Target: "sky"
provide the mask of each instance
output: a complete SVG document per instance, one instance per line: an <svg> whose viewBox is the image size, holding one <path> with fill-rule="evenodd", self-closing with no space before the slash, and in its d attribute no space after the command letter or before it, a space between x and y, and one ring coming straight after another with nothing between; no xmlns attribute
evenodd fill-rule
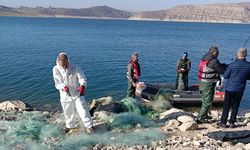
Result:
<svg viewBox="0 0 250 150"><path fill-rule="evenodd" d="M231 3L246 2L250 2L250 0L0 0L0 5L2 5L12 7L18 7L22 6L33 7L39 6L44 7L48 7L50 6L55 7L76 8L85 8L93 6L102 6L104 5L112 7L117 9L133 11L152 10L159 10L173 7L177 5L188 4L197 4L195 5L214 3Z"/></svg>

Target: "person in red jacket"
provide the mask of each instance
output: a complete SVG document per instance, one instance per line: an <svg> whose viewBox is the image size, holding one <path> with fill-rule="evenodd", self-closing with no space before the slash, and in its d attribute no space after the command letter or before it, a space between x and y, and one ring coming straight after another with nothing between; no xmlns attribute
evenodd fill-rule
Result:
<svg viewBox="0 0 250 150"><path fill-rule="evenodd" d="M211 107L212 107L212 103L214 98L214 95L216 84L220 79L220 74L224 74L226 68L226 64L222 64L218 59L219 54L219 50L218 47L210 47L208 52L204 55L200 61L198 77L199 81L200 79L199 89L202 99L202 105L200 109L199 113L197 117L197 123L199 124L204 123L211 119L211 116L208 116L208 112Z"/></svg>
<svg viewBox="0 0 250 150"><path fill-rule="evenodd" d="M135 95L136 85L139 81L139 77L141 74L140 66L138 62L138 57L139 57L138 53L134 52L131 57L131 58L127 67L127 75L128 83L127 96L130 97L135 98Z"/></svg>

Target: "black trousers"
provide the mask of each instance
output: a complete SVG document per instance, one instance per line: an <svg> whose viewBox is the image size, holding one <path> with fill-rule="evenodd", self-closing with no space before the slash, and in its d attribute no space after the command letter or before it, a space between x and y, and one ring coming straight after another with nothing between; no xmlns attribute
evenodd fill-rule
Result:
<svg viewBox="0 0 250 150"><path fill-rule="evenodd" d="M226 125L229 112L231 106L232 110L231 108L231 114L229 122L230 124L234 124L236 122L236 118L238 113L238 109L240 104L241 98L242 100L243 92L245 91L241 92L232 92L226 91L225 94L224 101L223 112L221 117L221 121L224 125L225 123Z"/></svg>

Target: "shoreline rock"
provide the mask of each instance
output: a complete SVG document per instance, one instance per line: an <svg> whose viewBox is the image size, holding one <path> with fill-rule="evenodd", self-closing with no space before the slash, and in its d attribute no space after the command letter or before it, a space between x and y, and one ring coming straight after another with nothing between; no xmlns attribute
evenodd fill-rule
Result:
<svg viewBox="0 0 250 150"><path fill-rule="evenodd" d="M29 104L26 103L19 100L16 100L12 101L5 101L1 103L0 104L0 111L16 111L14 112L23 111L32 111L33 109L33 107Z"/></svg>

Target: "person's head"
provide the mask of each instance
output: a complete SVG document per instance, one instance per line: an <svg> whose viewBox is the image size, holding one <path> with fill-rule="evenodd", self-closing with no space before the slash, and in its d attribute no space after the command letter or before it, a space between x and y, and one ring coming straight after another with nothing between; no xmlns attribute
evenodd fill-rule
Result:
<svg viewBox="0 0 250 150"><path fill-rule="evenodd" d="M188 55L187 51L186 53L185 51L182 56L182 59L187 59Z"/></svg>
<svg viewBox="0 0 250 150"><path fill-rule="evenodd" d="M245 59L247 55L247 49L245 48L240 48L237 52L237 59Z"/></svg>
<svg viewBox="0 0 250 150"><path fill-rule="evenodd" d="M219 52L218 47L210 47L209 52L209 53L217 58L219 56Z"/></svg>
<svg viewBox="0 0 250 150"><path fill-rule="evenodd" d="M58 64L64 68L65 69L69 68L68 67L68 58L66 54L67 53L60 53L57 58L58 62Z"/></svg>
<svg viewBox="0 0 250 150"><path fill-rule="evenodd" d="M138 61L139 54L136 52L134 52L131 57L131 61L135 62L139 62Z"/></svg>

